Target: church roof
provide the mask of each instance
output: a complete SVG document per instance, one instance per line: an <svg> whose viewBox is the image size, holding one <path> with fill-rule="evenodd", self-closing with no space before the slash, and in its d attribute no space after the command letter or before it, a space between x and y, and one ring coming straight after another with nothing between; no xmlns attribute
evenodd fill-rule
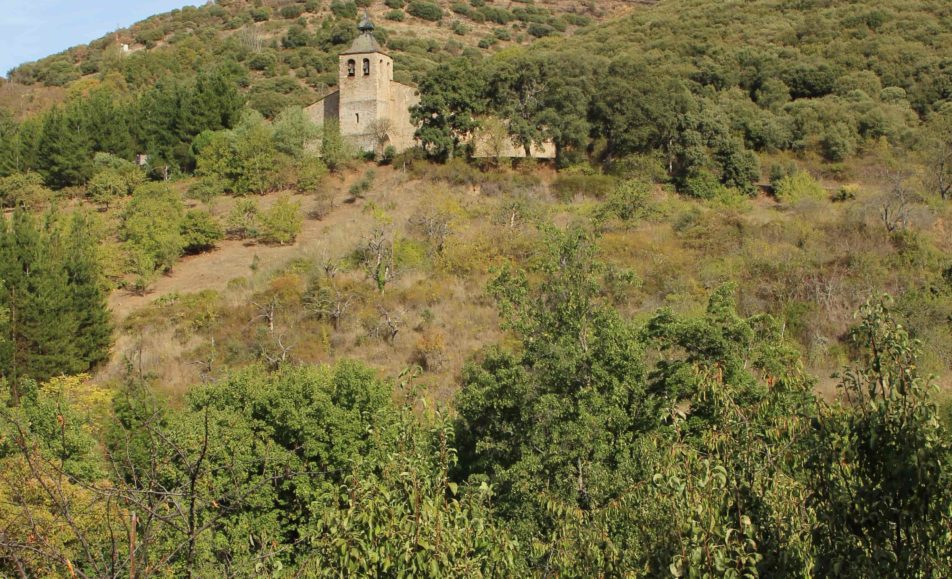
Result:
<svg viewBox="0 0 952 579"><path fill-rule="evenodd" d="M370 18L369 13L365 13L364 17L357 27L362 32L353 42L349 49L341 53L342 55L351 54L371 53L378 52L383 53L384 51L373 35L375 27Z"/></svg>

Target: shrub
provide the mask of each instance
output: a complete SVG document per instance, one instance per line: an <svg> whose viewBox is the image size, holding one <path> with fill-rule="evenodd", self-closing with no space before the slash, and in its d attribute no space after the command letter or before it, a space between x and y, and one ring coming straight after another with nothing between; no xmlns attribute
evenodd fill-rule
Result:
<svg viewBox="0 0 952 579"><path fill-rule="evenodd" d="M267 8L260 7L258 8L254 8L249 11L249 14L255 22L261 22L266 21L270 18L270 14Z"/></svg>
<svg viewBox="0 0 952 579"><path fill-rule="evenodd" d="M314 157L306 157L299 162L297 171L296 190L300 192L306 192L317 191L328 173L327 167L321 159Z"/></svg>
<svg viewBox="0 0 952 579"><path fill-rule="evenodd" d="M713 174L707 171L702 171L685 179L680 189L681 192L690 196L702 199L713 199L719 196L724 186Z"/></svg>
<svg viewBox="0 0 952 579"><path fill-rule="evenodd" d="M397 155L397 149L392 145L388 145L384 150L379 160L379 164L384 165L388 165L392 164Z"/></svg>
<svg viewBox="0 0 952 579"><path fill-rule="evenodd" d="M385 0L384 4L388 7L394 9L402 9L405 5L405 0Z"/></svg>
<svg viewBox="0 0 952 579"><path fill-rule="evenodd" d="M49 201L53 197L53 192L44 186L42 176L37 173L16 173L0 178L0 206L7 207L13 207L21 205L28 207L35 208Z"/></svg>
<svg viewBox="0 0 952 579"><path fill-rule="evenodd" d="M319 190L314 193L314 204L308 213L308 218L319 220L327 216L333 208L333 192L328 190Z"/></svg>
<svg viewBox="0 0 952 579"><path fill-rule="evenodd" d="M597 210L596 219L602 221L611 218L616 218L625 223L645 218L654 213L647 185L637 181L626 181L614 189L608 196L605 203Z"/></svg>
<svg viewBox="0 0 952 579"><path fill-rule="evenodd" d="M412 0L407 8L407 12L411 15L418 18L429 21L436 22L441 20L443 16L443 11L439 6L428 1L422 0Z"/></svg>
<svg viewBox="0 0 952 579"><path fill-rule="evenodd" d="M547 24L534 22L529 25L528 29L528 33L536 38L540 38L548 36L553 34L557 31L553 27Z"/></svg>
<svg viewBox="0 0 952 579"><path fill-rule="evenodd" d="M357 17L358 11L356 4L352 1L346 2L339 0L333 0L331 3L330 8L333 14L339 18L344 19L353 19Z"/></svg>
<svg viewBox="0 0 952 579"><path fill-rule="evenodd" d="M778 200L787 203L797 201L801 199L819 199L825 196L825 191L821 185L808 173L804 171L799 171L789 175L785 176L778 181L774 187L774 194Z"/></svg>
<svg viewBox="0 0 952 579"><path fill-rule="evenodd" d="M261 228L260 239L266 243L287 244L293 242L301 231L303 220L301 213L301 206L299 202L292 202L289 196L283 195L266 211L260 216Z"/></svg>
<svg viewBox="0 0 952 579"><path fill-rule="evenodd" d="M198 200L207 203L213 199L221 195L225 192L225 185L220 178L209 176L201 179L190 187L187 192L188 198Z"/></svg>
<svg viewBox="0 0 952 579"><path fill-rule="evenodd" d="M835 162L843 161L847 158L854 152L855 146L852 130L844 123L835 123L826 129L826 131L822 134L820 144L822 156L828 161Z"/></svg>
<svg viewBox="0 0 952 579"><path fill-rule="evenodd" d="M401 10L392 10L385 13L385 18L392 21L403 22L405 19L405 13Z"/></svg>
<svg viewBox="0 0 952 579"><path fill-rule="evenodd" d="M224 232L220 223L210 214L206 211L190 210L185 215L181 228L182 235L184 239L184 251L188 254L195 254L210 250L224 237Z"/></svg>
<svg viewBox="0 0 952 579"><path fill-rule="evenodd" d="M425 331L416 342L414 354L414 361L427 371L438 371L444 366L446 357L446 347L445 338L443 334L437 331Z"/></svg>
<svg viewBox="0 0 952 579"><path fill-rule="evenodd" d="M304 7L300 5L294 4L282 7L280 11L282 18L289 19L295 19L301 16L304 11Z"/></svg>
<svg viewBox="0 0 952 579"><path fill-rule="evenodd" d="M260 228L259 217L259 210L256 202L251 199L238 199L234 206L231 210L226 220L226 231L229 237L240 239L254 239L258 237Z"/></svg>
<svg viewBox="0 0 952 579"><path fill-rule="evenodd" d="M349 194L352 199L363 199L365 195L371 188L375 177L375 172L372 170L368 170L363 176L350 187Z"/></svg>
<svg viewBox="0 0 952 579"><path fill-rule="evenodd" d="M858 185L854 184L847 184L840 187L831 197L831 202L843 202L855 199L860 190Z"/></svg>

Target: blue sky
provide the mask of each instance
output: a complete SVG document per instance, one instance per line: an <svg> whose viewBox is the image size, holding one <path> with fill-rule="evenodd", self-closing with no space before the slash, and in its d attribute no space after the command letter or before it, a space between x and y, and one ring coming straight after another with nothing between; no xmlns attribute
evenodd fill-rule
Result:
<svg viewBox="0 0 952 579"><path fill-rule="evenodd" d="M0 0L0 75L5 76L10 69L24 62L32 61L64 50L72 46L86 43L118 28L125 27L152 15L188 5L204 4L203 0Z"/></svg>

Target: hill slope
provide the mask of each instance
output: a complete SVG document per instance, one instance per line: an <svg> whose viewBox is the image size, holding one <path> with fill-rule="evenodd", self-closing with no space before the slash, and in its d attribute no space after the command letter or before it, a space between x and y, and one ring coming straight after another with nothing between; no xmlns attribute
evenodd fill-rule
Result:
<svg viewBox="0 0 952 579"><path fill-rule="evenodd" d="M368 10L378 26L377 36L395 59L397 80L413 83L434 64L465 52L488 53L510 45L525 44L545 35L570 35L587 26L613 18L644 2L613 0L594 2L572 2L565 0L534 2L439 0L423 2L427 7L440 6L437 12L422 11L401 0L355 2L339 0L319 2L276 0L253 2L228 0L157 15L94 41L32 63L26 63L9 72L10 86L0 85L0 106L25 114L46 108L60 94L48 87L66 87L84 78L119 73L132 90L148 86L166 74L190 76L225 59L235 59L245 69L252 94L260 95L256 102L268 114L276 105L267 101L306 103L314 101L336 83L336 54L356 35L356 15ZM34 87L26 92L15 85Z"/></svg>

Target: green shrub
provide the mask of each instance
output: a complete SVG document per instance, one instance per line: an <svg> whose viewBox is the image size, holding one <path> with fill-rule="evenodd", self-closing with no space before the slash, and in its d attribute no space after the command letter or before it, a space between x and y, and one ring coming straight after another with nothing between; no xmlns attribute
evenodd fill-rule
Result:
<svg viewBox="0 0 952 579"><path fill-rule="evenodd" d="M225 185L220 178L212 176L202 178L188 188L187 195L188 198L198 200L207 203L213 199L225 193Z"/></svg>
<svg viewBox="0 0 952 579"><path fill-rule="evenodd" d="M185 212L184 206L179 195L163 184L147 184L136 189L122 216L120 236L133 256L134 270L169 271L183 252L185 243L181 230Z"/></svg>
<svg viewBox="0 0 952 579"><path fill-rule="evenodd" d="M788 203L804 199L820 199L824 197L826 192L822 186L808 173L804 171L799 171L793 174L785 176L778 181L774 186L774 195L780 201Z"/></svg>
<svg viewBox="0 0 952 579"><path fill-rule="evenodd" d="M405 13L401 10L392 10L385 13L385 19L398 22L403 22L405 19Z"/></svg>
<svg viewBox="0 0 952 579"><path fill-rule="evenodd" d="M385 0L384 3L387 7L394 9L401 9L406 5L405 0Z"/></svg>
<svg viewBox="0 0 952 579"><path fill-rule="evenodd" d="M312 157L305 157L300 161L297 171L296 190L300 192L308 192L315 191L320 188L321 184L328 174L328 168L320 158Z"/></svg>
<svg viewBox="0 0 952 579"><path fill-rule="evenodd" d="M352 1L333 0L330 5L330 8L333 14L339 18L344 19L353 19L357 17L358 11L356 4Z"/></svg>
<svg viewBox="0 0 952 579"><path fill-rule="evenodd" d="M821 152L825 159L832 162L840 162L852 155L855 149L855 144L853 132L845 123L835 123L829 127L822 133L820 142Z"/></svg>
<svg viewBox="0 0 952 579"><path fill-rule="evenodd" d="M5 207L25 206L32 208L36 208L48 202L53 197L53 192L44 186L42 176L37 173L17 173L4 177L0 177L0 206Z"/></svg>
<svg viewBox="0 0 952 579"><path fill-rule="evenodd" d="M407 8L407 12L413 16L425 20L435 22L440 21L443 17L443 12L440 6L428 1L422 0L411 0Z"/></svg>
<svg viewBox="0 0 952 579"><path fill-rule="evenodd" d="M708 171L702 171L685 179L680 191L685 194L697 198L711 200L721 195L724 185L720 182L718 178Z"/></svg>
<svg viewBox="0 0 952 579"><path fill-rule="evenodd" d="M287 19L295 19L301 16L304 11L304 7L296 4L286 6L282 7L280 11L282 18Z"/></svg>
<svg viewBox="0 0 952 579"><path fill-rule="evenodd" d="M266 21L270 18L270 13L268 9L263 7L253 8L248 13L255 22L261 22Z"/></svg>
<svg viewBox="0 0 952 579"><path fill-rule="evenodd" d="M260 228L260 213L256 202L251 199L238 199L228 215L226 222L226 233L231 237L238 239L255 239L259 236Z"/></svg>
<svg viewBox="0 0 952 579"><path fill-rule="evenodd" d="M204 252L213 248L217 242L224 238L224 231L220 223L210 214L206 211L190 210L185 215L181 228L182 235L184 239L184 251L188 254L194 254Z"/></svg>
<svg viewBox="0 0 952 579"><path fill-rule="evenodd" d="M292 202L289 196L283 195L266 211L260 215L261 230L259 239L266 243L285 244L292 243L300 232L303 224L303 218L301 214L301 204L297 202Z"/></svg>

